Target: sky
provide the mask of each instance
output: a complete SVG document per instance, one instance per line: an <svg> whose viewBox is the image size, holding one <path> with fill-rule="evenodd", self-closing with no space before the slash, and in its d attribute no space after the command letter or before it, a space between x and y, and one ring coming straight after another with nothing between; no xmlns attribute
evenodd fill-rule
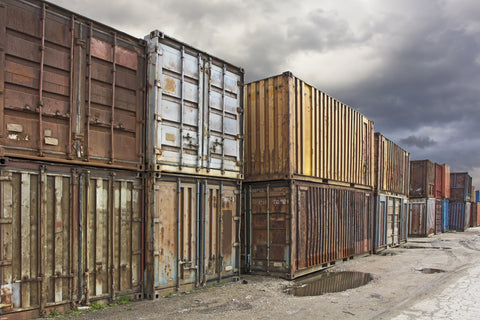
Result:
<svg viewBox="0 0 480 320"><path fill-rule="evenodd" d="M411 153L411 160L429 159L438 163L447 163L453 172L470 172L475 186L480 187L480 6L476 0L314 0L304 1L282 0L127 0L49 0L51 2L140 38L157 29L170 36L245 69L247 83L288 71L362 113L375 122L375 129Z"/></svg>

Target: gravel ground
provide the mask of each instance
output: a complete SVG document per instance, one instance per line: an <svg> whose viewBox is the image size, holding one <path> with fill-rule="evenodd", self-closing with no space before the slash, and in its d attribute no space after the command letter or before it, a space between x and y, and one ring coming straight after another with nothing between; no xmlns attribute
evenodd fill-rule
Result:
<svg viewBox="0 0 480 320"><path fill-rule="evenodd" d="M408 243L396 248L390 248L377 255L361 256L343 263L339 263L327 271L356 271L370 273L374 279L364 286L340 292L315 296L297 297L287 294L285 289L291 282L277 278L248 275L244 275L239 282L231 282L169 297L163 297L156 300L146 300L106 307L100 310L76 312L63 315L74 319L266 319L395 319L399 320L414 319L478 319L480 296L480 228L472 228L463 233L446 233L427 238L411 238ZM429 274L421 271L426 268L435 268L446 272Z"/></svg>

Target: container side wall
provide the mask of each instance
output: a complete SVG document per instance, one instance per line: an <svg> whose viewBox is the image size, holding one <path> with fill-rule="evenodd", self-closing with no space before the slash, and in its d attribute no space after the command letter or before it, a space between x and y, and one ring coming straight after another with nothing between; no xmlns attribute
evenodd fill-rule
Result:
<svg viewBox="0 0 480 320"><path fill-rule="evenodd" d="M437 234L442 233L442 199L436 199L435 202L435 232L433 233Z"/></svg>
<svg viewBox="0 0 480 320"><path fill-rule="evenodd" d="M456 202L467 201L471 201L472 184L472 180L471 176L467 173L451 173L450 176L450 199Z"/></svg>
<svg viewBox="0 0 480 320"><path fill-rule="evenodd" d="M429 198L427 199L409 199L409 236L416 236L425 237L435 233L435 198Z"/></svg>
<svg viewBox="0 0 480 320"><path fill-rule="evenodd" d="M442 189L442 198L446 198L446 199L450 198L450 168L448 165L444 164L442 164L442 178L443 182Z"/></svg>
<svg viewBox="0 0 480 320"><path fill-rule="evenodd" d="M470 209L467 202L457 202L449 201L449 230L454 231L465 231L468 226L467 225L469 219L470 213Z"/></svg>
<svg viewBox="0 0 480 320"><path fill-rule="evenodd" d="M443 169L441 165L437 164L435 164L435 198L440 199L442 198L442 188L444 184L443 178L444 174L443 173Z"/></svg>

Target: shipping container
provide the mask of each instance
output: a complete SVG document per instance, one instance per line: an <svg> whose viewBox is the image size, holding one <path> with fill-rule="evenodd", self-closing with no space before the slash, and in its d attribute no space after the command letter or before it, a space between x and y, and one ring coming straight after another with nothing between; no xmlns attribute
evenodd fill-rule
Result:
<svg viewBox="0 0 480 320"><path fill-rule="evenodd" d="M470 220L469 227L477 227L478 225L477 207L477 203L475 202L471 202L470 205L471 212L470 213Z"/></svg>
<svg viewBox="0 0 480 320"><path fill-rule="evenodd" d="M442 217L443 213L442 204L442 199L437 199L439 198L435 199L435 228L434 233L437 234L443 233L442 232Z"/></svg>
<svg viewBox="0 0 480 320"><path fill-rule="evenodd" d="M151 173L147 178L146 219L147 223L146 234L146 279L145 294L149 299L157 298L167 293L182 290L188 290L196 286L204 285L209 281L221 281L226 278L231 279L239 274L239 236L241 183L236 181L208 179L201 177L197 177L174 175L161 175L157 173Z"/></svg>
<svg viewBox="0 0 480 320"><path fill-rule="evenodd" d="M294 76L289 71L283 74L245 85L245 127L247 133L245 143L245 177L247 181L258 181L292 179L297 179L336 184L352 187L374 188L374 133L373 122L358 112Z"/></svg>
<svg viewBox="0 0 480 320"><path fill-rule="evenodd" d="M410 162L410 183L409 198L435 198L435 186L436 164L429 160L416 160Z"/></svg>
<svg viewBox="0 0 480 320"><path fill-rule="evenodd" d="M475 192L476 196L476 202L480 202L480 191L478 190Z"/></svg>
<svg viewBox="0 0 480 320"><path fill-rule="evenodd" d="M456 202L471 201L472 185L472 177L468 173L464 172L462 173L451 173L450 176L451 180L450 181L450 200Z"/></svg>
<svg viewBox="0 0 480 320"><path fill-rule="evenodd" d="M444 164L440 165L442 166L442 198L450 198L450 168L448 165Z"/></svg>
<svg viewBox="0 0 480 320"><path fill-rule="evenodd" d="M114 300L118 295L129 294L138 299L142 294L143 266L142 227L142 179L137 172L61 165L52 163L17 160L2 158L0 170L0 276L2 294L0 314L23 312L25 317L35 317L55 308L65 309L77 304L88 304L91 300L102 299Z"/></svg>
<svg viewBox="0 0 480 320"><path fill-rule="evenodd" d="M468 227L470 216L471 211L470 206L470 202L457 202L449 201L449 231L465 231Z"/></svg>
<svg viewBox="0 0 480 320"><path fill-rule="evenodd" d="M476 206L476 212L477 216L476 220L477 222L477 226L480 226L480 202L475 202L477 203L472 203L472 206Z"/></svg>
<svg viewBox="0 0 480 320"><path fill-rule="evenodd" d="M153 31L145 38L148 44L147 83L147 113L146 156L148 170L184 174L206 175L211 177L243 179L243 142L244 128L243 91L244 71L240 68L176 40L158 31Z"/></svg>
<svg viewBox="0 0 480 320"><path fill-rule="evenodd" d="M373 251L373 217L374 201L372 191L296 180L248 183L244 188L245 200L242 220L245 227L242 233L243 260L245 271L260 274L272 274L288 279L292 279L324 268L338 260L347 259L359 254Z"/></svg>
<svg viewBox="0 0 480 320"><path fill-rule="evenodd" d="M378 132L375 135L375 157L374 166L375 178L375 191L381 193L390 193L408 196L409 190L410 162L410 154L388 139Z"/></svg>
<svg viewBox="0 0 480 320"><path fill-rule="evenodd" d="M436 199L434 198L414 199L410 198L409 201L409 236L415 236L426 237L435 234L435 213Z"/></svg>
<svg viewBox="0 0 480 320"><path fill-rule="evenodd" d="M51 4L35 0L4 0L0 9L0 87L0 155L54 162L138 170L144 170L144 132L145 42Z"/></svg>
<svg viewBox="0 0 480 320"><path fill-rule="evenodd" d="M377 194L375 198L374 235L373 245L374 251L378 251L383 248L396 246L407 241L408 231L408 199L405 197L396 197L387 195Z"/></svg>
<svg viewBox="0 0 480 320"><path fill-rule="evenodd" d="M473 178L472 181L472 187L471 191L472 189L471 193L470 202L476 202L476 190L474 186L473 185Z"/></svg>
<svg viewBox="0 0 480 320"><path fill-rule="evenodd" d="M443 199L442 200L442 232L445 232L449 230L449 199L445 198Z"/></svg>
<svg viewBox="0 0 480 320"><path fill-rule="evenodd" d="M435 164L435 198L437 199L441 199L442 197L442 193L444 184L443 175L444 177L443 167L439 164Z"/></svg>

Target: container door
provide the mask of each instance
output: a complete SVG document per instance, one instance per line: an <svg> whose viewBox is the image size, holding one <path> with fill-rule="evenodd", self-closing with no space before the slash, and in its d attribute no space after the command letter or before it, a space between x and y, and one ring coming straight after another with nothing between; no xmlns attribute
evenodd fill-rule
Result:
<svg viewBox="0 0 480 320"><path fill-rule="evenodd" d="M436 199L435 204L435 234L438 234L442 232L442 200L440 199Z"/></svg>
<svg viewBox="0 0 480 320"><path fill-rule="evenodd" d="M155 185L154 236L154 262L155 288L162 288L178 286L196 282L197 251L197 183L185 182L180 181L157 181Z"/></svg>
<svg viewBox="0 0 480 320"><path fill-rule="evenodd" d="M54 304L71 302L73 298L72 251L72 223L71 206L72 182L70 173L64 174L47 173L43 170L31 170L21 169L12 171L5 170L0 173L0 245L2 249L0 254L1 294L1 313L7 313L23 309L42 308Z"/></svg>
<svg viewBox="0 0 480 320"><path fill-rule="evenodd" d="M394 241L395 235L395 199L391 197L388 197L387 218L387 245L391 246L396 242Z"/></svg>
<svg viewBox="0 0 480 320"><path fill-rule="evenodd" d="M376 222L375 248L379 248L385 246L386 244L386 215L387 217L386 210L386 204L385 197L383 196L376 196L381 199L378 201L379 205L377 208L376 218Z"/></svg>
<svg viewBox="0 0 480 320"><path fill-rule="evenodd" d="M425 235L426 229L426 207L425 203L410 203L410 215L409 234L418 236Z"/></svg>
<svg viewBox="0 0 480 320"><path fill-rule="evenodd" d="M394 205L393 226L393 245L396 245L400 243L399 234L400 228L400 224L401 208L402 210L401 204L401 200L397 198L394 198Z"/></svg>

